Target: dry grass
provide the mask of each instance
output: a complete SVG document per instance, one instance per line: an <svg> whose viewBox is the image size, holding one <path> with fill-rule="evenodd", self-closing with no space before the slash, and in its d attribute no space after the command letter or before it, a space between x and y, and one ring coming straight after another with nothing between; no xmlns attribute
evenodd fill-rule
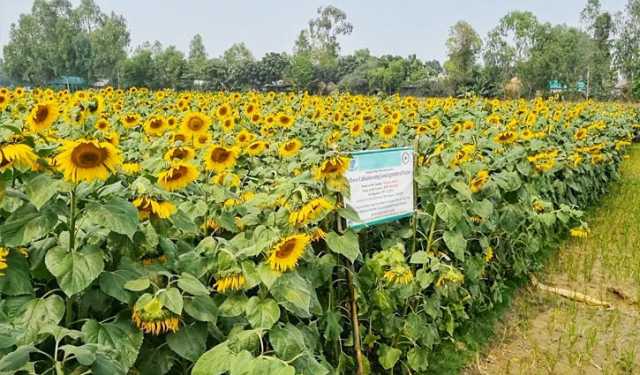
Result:
<svg viewBox="0 0 640 375"><path fill-rule="evenodd" d="M545 284L573 290L612 303L613 309L592 307L532 288L521 291L506 319L496 330L497 334L494 342L465 373L469 375L478 374L640 374L640 272L640 147L636 146L630 152L630 159L623 164L621 181L615 184L600 206L590 214L588 219L592 231L588 239L569 240L549 263L544 274L538 276Z"/></svg>

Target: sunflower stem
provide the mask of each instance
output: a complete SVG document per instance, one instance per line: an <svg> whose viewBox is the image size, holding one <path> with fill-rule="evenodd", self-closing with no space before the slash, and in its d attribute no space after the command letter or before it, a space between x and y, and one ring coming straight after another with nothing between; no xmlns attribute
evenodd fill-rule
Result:
<svg viewBox="0 0 640 375"><path fill-rule="evenodd" d="M75 252L76 223L76 189L77 185L75 185L70 193L70 206L69 229L69 252Z"/></svg>

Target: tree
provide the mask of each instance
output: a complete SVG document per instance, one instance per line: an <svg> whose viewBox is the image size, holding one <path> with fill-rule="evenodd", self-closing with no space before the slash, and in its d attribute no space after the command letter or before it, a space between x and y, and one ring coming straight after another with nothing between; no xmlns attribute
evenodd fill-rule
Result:
<svg viewBox="0 0 640 375"><path fill-rule="evenodd" d="M524 86L529 88L528 92L531 93L531 88L526 79L531 50L534 46L539 35L540 25L534 14L529 12L514 11L501 18L497 26L488 33L483 53L484 67L483 75L488 79L497 90L493 95L499 95L500 87L502 87L514 77L518 77Z"/></svg>
<svg viewBox="0 0 640 375"><path fill-rule="evenodd" d="M610 13L601 11L600 0L588 0L587 4L581 13L581 19L592 39L595 46L591 51L590 63L587 67L589 84L591 93L598 97L604 97L608 96L613 86L614 74L612 67L612 37L615 32L613 18Z"/></svg>
<svg viewBox="0 0 640 375"><path fill-rule="evenodd" d="M624 13L619 14L616 21L617 38L614 44L614 61L615 65L623 77L633 84L638 77L638 66L640 66L640 0L628 0Z"/></svg>
<svg viewBox="0 0 640 375"><path fill-rule="evenodd" d="M160 88L169 87L175 89L183 88L187 85L184 79L187 71L187 63L182 52L177 50L175 46L170 46L155 55L153 64L154 66L155 80L154 84L155 88Z"/></svg>
<svg viewBox="0 0 640 375"><path fill-rule="evenodd" d="M191 83L195 80L205 80L207 75L207 67L208 63L206 51L201 34L197 34L191 39L189 50L189 57L187 63L187 76Z"/></svg>
<svg viewBox="0 0 640 375"><path fill-rule="evenodd" d="M451 27L449 37L447 41L448 59L445 63L444 67L452 84L459 92L466 91L473 79L473 70L476 64L477 56L481 49L482 45L482 41L476 32L470 24L464 21L460 21Z"/></svg>
<svg viewBox="0 0 640 375"><path fill-rule="evenodd" d="M83 0L75 10L69 0L35 0L30 13L21 15L17 24L12 24L10 32L10 40L3 50L7 73L16 80L34 84L45 84L52 79L61 75L76 75L93 80L99 76L106 78L114 78L118 67L126 56L126 48L129 43L129 36L124 19L114 14L108 16L101 12L98 6L91 0Z"/></svg>
<svg viewBox="0 0 640 375"><path fill-rule="evenodd" d="M347 21L347 16L345 12L336 7L330 5L325 7L321 7L317 9L317 17L309 21L308 36L312 47L323 52L328 57L333 59L337 58L340 50L340 46L338 40L338 36L343 35L349 35L353 30L353 25Z"/></svg>
<svg viewBox="0 0 640 375"><path fill-rule="evenodd" d="M146 45L137 48L133 55L124 62L122 68L122 79L125 86L129 87L133 86L142 87L151 87L155 86L154 77L154 67L153 54L150 48L150 46Z"/></svg>

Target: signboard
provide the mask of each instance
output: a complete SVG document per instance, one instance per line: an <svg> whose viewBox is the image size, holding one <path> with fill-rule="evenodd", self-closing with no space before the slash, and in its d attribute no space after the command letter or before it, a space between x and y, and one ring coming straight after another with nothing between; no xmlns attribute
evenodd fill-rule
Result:
<svg viewBox="0 0 640 375"><path fill-rule="evenodd" d="M578 92L586 93L587 89L587 82L583 80L579 81L578 81L576 85L576 88Z"/></svg>
<svg viewBox="0 0 640 375"><path fill-rule="evenodd" d="M351 153L351 163L346 175L350 185L350 199L345 199L345 203L357 212L361 221L357 222L347 221L347 225L352 228L358 228L397 220L412 215L414 211L413 175L414 171L413 148L394 148L392 149L372 150L355 152Z"/></svg>

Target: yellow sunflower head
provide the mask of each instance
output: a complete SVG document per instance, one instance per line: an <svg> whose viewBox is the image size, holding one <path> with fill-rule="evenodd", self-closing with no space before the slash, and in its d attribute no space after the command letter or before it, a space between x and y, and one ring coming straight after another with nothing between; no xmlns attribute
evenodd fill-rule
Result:
<svg viewBox="0 0 640 375"><path fill-rule="evenodd" d="M59 110L57 104L54 102L50 101L46 102L37 103L30 113L27 118L27 123L33 132L40 132L48 128L55 122L59 115Z"/></svg>
<svg viewBox="0 0 640 375"><path fill-rule="evenodd" d="M122 124L123 124L125 128L132 128L136 126L140 123L140 119L141 119L140 115L136 113L129 113L120 117L120 120Z"/></svg>
<svg viewBox="0 0 640 375"><path fill-rule="evenodd" d="M288 158L297 155L300 150L302 146L302 142L296 138L293 139L288 141L280 145L279 149L279 153L281 157Z"/></svg>
<svg viewBox="0 0 640 375"><path fill-rule="evenodd" d="M145 123L144 128L146 134L152 136L160 136L164 134L168 127L167 121L164 117L159 115L155 115L150 117Z"/></svg>
<svg viewBox="0 0 640 375"><path fill-rule="evenodd" d="M379 127L378 132L379 137L384 140L389 140L393 138L397 133L397 125L393 123L386 123Z"/></svg>
<svg viewBox="0 0 640 375"><path fill-rule="evenodd" d="M199 112L188 112L184 117L181 124L181 129L185 134L192 135L198 135L207 132L211 123L211 119L203 113Z"/></svg>
<svg viewBox="0 0 640 375"><path fill-rule="evenodd" d="M328 159L322 162L322 163L316 172L316 179L338 178L343 176L348 169L350 164L351 159L347 157L341 156Z"/></svg>
<svg viewBox="0 0 640 375"><path fill-rule="evenodd" d="M183 162L176 162L170 166L168 170L162 171L158 176L158 184L167 191L173 191L181 189L187 186L198 178L199 172L196 167L189 163Z"/></svg>
<svg viewBox="0 0 640 375"><path fill-rule="evenodd" d="M285 272L295 268L306 247L310 241L310 237L305 234L295 234L287 237L278 242L274 248L272 249L267 261L272 270L279 272Z"/></svg>
<svg viewBox="0 0 640 375"><path fill-rule="evenodd" d="M208 150L205 157L205 166L207 170L211 170L215 171L219 173L232 168L235 165L237 156L237 150L234 148L227 148L221 145L212 145Z"/></svg>
<svg viewBox="0 0 640 375"><path fill-rule="evenodd" d="M71 141L65 142L61 148L61 152L56 156L54 162L58 170L62 172L66 181L77 183L81 181L106 180L122 163L120 152L115 146L108 142L100 142L93 140L80 139L76 141Z"/></svg>

